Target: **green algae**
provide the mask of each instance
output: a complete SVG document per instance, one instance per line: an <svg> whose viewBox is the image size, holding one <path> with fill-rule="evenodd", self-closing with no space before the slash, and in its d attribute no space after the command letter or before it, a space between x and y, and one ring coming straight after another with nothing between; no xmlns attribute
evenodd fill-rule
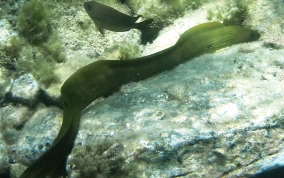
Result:
<svg viewBox="0 0 284 178"><path fill-rule="evenodd" d="M25 37L30 43L37 45L42 43L46 41L51 33L51 19L49 14L50 12L43 1L37 0L32 0L28 1L24 1L23 3L17 19L18 21L18 27L21 35Z"/></svg>
<svg viewBox="0 0 284 178"><path fill-rule="evenodd" d="M62 40L60 39L59 34L56 29L52 29L52 21L51 15L52 11L48 7L48 3L38 0L32 0L28 1L24 1L21 6L18 15L17 20L17 24L19 35L14 36L10 37L10 46L6 50L6 56L12 60L6 60L6 66L15 70L15 77L26 73L30 73L42 84L47 87L53 83L57 82L59 78L55 75L54 70L56 64L61 63L66 61L66 55Z"/></svg>
<svg viewBox="0 0 284 178"><path fill-rule="evenodd" d="M213 8L215 9L210 8L208 9L207 14L207 19L211 21L216 21L221 22L225 25L242 25L247 17L248 13L248 9L249 5L253 2L248 2L244 0L235 0L235 1L228 3L230 2L226 2L226 4L222 6L217 6Z"/></svg>

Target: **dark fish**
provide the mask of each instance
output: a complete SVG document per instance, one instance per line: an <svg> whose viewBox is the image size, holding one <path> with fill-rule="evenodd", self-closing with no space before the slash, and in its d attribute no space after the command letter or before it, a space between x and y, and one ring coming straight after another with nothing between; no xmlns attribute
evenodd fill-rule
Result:
<svg viewBox="0 0 284 178"><path fill-rule="evenodd" d="M61 88L61 95L64 100L63 119L63 123L57 137L53 143L50 149L24 171L20 178L43 178L53 173L64 173L67 156L71 153L72 148L79 129L80 118L82 110L99 97L107 97L119 90L122 85L131 82L135 82L146 79L164 71L169 70L193 58L202 54L212 52L238 43L254 41L259 39L260 35L258 32L239 26L225 26L219 23L213 22L196 26L183 33L177 43L173 46L162 51L146 56L131 60L102 60L94 62L78 70L66 80Z"/></svg>
<svg viewBox="0 0 284 178"><path fill-rule="evenodd" d="M123 5L126 1L127 0L119 0Z"/></svg>
<svg viewBox="0 0 284 178"><path fill-rule="evenodd" d="M91 1L89 2L85 2L84 5L85 9L90 17L94 22L101 34L105 34L104 33L103 29L112 30L110 31L120 32L127 31L134 28L140 30L142 34L147 32L145 31L149 29L149 25L153 22L152 18L139 23L134 23L142 16L132 17L120 12L113 8L103 4L97 2Z"/></svg>

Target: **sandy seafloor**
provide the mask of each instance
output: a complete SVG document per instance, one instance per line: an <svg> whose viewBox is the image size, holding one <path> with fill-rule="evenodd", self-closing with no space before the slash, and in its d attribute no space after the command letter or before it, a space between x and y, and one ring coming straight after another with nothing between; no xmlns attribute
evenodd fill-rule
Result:
<svg viewBox="0 0 284 178"><path fill-rule="evenodd" d="M144 56L172 46L183 32L189 28L208 21L222 21L222 17L228 17L240 8L240 3L246 10L243 25L261 33L261 37L258 41L240 44L194 58L170 71L165 72L140 82L124 85L121 90L104 99L100 99L84 110L81 120L80 129L72 151L67 161L68 178L89 177L129 177L133 178L160 177L222 177L226 178L245 177L280 166L284 166L284 124L284 18L284 1L276 0L232 1L214 1L206 2L193 8L182 8L179 14L160 1L138 1L125 5L113 0L105 1L122 12L130 14L129 8L146 19L152 17L165 24L152 44L140 45L140 33L137 29L118 33L106 31L104 37L99 33L82 6L83 2L74 1L47 1L47 7L52 8L53 27L57 30L66 54L66 62L55 64L53 72L59 79L47 87L33 77L34 71L28 71L19 75L16 70L1 65L0 72L1 103L0 114L0 177L17 177L34 161L47 150L59 131L62 120L62 113L60 95L60 87L67 78L78 69L94 61L105 59L119 60L124 49L132 57ZM22 2L0 1L0 46L2 51L9 47L9 38L18 34L15 22L18 9ZM182 7L195 1L178 1ZM16 61L25 58L21 52ZM213 12L212 18L208 18L208 11ZM0 65L5 62L2 52ZM44 72L40 75L50 75Z"/></svg>

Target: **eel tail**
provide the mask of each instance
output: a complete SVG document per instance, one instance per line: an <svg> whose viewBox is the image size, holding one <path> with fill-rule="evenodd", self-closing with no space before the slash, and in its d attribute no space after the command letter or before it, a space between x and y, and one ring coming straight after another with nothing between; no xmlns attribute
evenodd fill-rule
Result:
<svg viewBox="0 0 284 178"><path fill-rule="evenodd" d="M63 123L59 134L51 146L51 148L45 152L42 156L29 166L22 174L19 178L43 178L49 176L54 177L58 177L62 175L66 175L66 163L67 157L71 152L79 128L78 124L81 116L81 111L72 109L73 108L66 107L63 111Z"/></svg>

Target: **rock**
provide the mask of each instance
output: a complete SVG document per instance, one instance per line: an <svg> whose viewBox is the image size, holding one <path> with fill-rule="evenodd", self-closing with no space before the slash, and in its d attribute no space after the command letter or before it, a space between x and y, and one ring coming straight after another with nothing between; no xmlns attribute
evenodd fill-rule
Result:
<svg viewBox="0 0 284 178"><path fill-rule="evenodd" d="M36 102L38 94L39 94L40 88L37 82L31 74L25 74L23 75L14 81L11 91L11 95L12 99L21 103L31 106Z"/></svg>
<svg viewBox="0 0 284 178"><path fill-rule="evenodd" d="M30 164L46 151L50 146L57 135L61 126L62 118L62 111L54 106L49 108L41 108L36 111L26 123L24 127L18 133L18 138L16 143L11 146L11 151L16 154L19 154L17 158L17 162L22 163L25 165Z"/></svg>
<svg viewBox="0 0 284 178"><path fill-rule="evenodd" d="M258 170L263 171L267 170L281 166L284 166L284 151L282 151L278 153L267 157L262 160L258 161L256 164L256 166L260 169Z"/></svg>
<svg viewBox="0 0 284 178"><path fill-rule="evenodd" d="M143 172L144 177L163 177L166 173L167 177L185 176L192 177L230 177L229 173L237 170L241 167L240 177L245 176L246 170L251 163L264 159L270 155L280 151L284 144L281 140L284 136L283 131L283 93L282 81L276 80L267 81L256 75L257 71L252 72L250 77L239 75L239 71L234 71L235 66L227 61L237 56L242 60L255 58L262 62L269 55L278 59L283 55L284 50L270 52L264 55L266 49L257 49L262 51L262 55L258 52L246 54L238 52L238 46L212 54L200 56L172 70L133 85L128 84L123 87L123 92L118 92L102 101L91 106L82 114L80 130L70 157L77 162L67 161L69 167L80 167L84 169L69 169L70 176L80 172L81 177L93 171L96 176L96 170L85 169L81 162L86 161L83 165L96 165L99 161L105 159L93 152L87 152L89 143L93 143L92 149L100 148L104 145L117 143L125 147L120 153L121 166L117 169L126 177L137 176L138 172ZM260 170L254 169L248 173L252 175ZM261 68L263 64L255 62L255 66ZM84 155L89 160L84 160L80 155ZM109 166L115 164L108 162ZM273 87L274 92L270 92Z"/></svg>
<svg viewBox="0 0 284 178"><path fill-rule="evenodd" d="M251 174L252 174L251 178L277 178L282 178L284 174L284 152L282 151L280 151L280 152L266 157L249 165L244 169L240 169L232 172L225 177L229 177L227 178L235 177L246 177L246 175Z"/></svg>
<svg viewBox="0 0 284 178"><path fill-rule="evenodd" d="M32 113L27 107L23 106L18 106L8 105L8 106L1 108L0 109L1 116L0 119L1 132L4 139L7 144L10 145L15 144L17 141L19 132L18 131L22 129L29 118L31 117Z"/></svg>
<svg viewBox="0 0 284 178"><path fill-rule="evenodd" d="M10 178L19 178L22 173L26 168L26 167L21 164L17 163L13 164L11 164L10 169Z"/></svg>
<svg viewBox="0 0 284 178"><path fill-rule="evenodd" d="M12 84L11 82L12 80L6 77L5 76L2 71L3 71L0 67L0 103L2 102L6 94L10 91Z"/></svg>
<svg viewBox="0 0 284 178"><path fill-rule="evenodd" d="M0 134L0 178L1 176L2 175L8 173L9 165L10 167L9 162L9 155L8 157L7 147L5 143L1 133Z"/></svg>

